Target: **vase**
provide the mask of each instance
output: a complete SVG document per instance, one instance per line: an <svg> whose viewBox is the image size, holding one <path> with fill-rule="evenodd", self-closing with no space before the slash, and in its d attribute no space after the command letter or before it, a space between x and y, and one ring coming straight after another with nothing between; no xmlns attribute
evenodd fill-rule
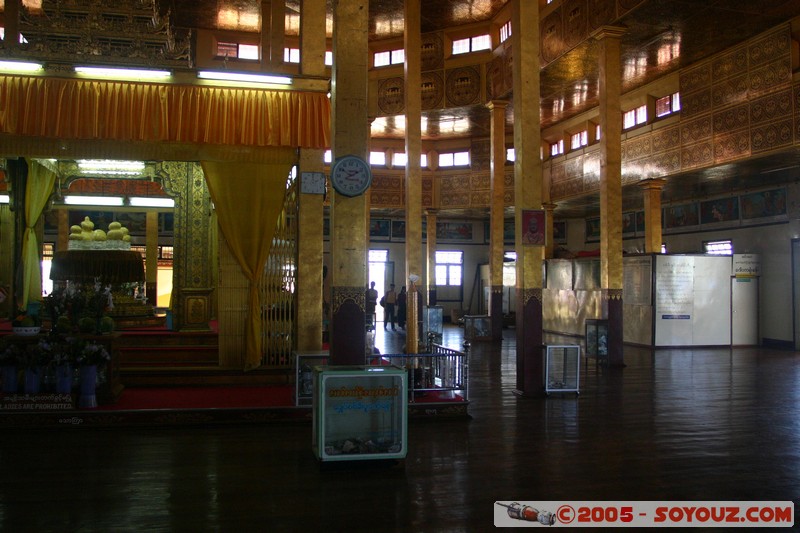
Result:
<svg viewBox="0 0 800 533"><path fill-rule="evenodd" d="M2 391L5 393L16 393L18 389L18 379L16 366L12 365L6 365L2 367Z"/></svg>
<svg viewBox="0 0 800 533"><path fill-rule="evenodd" d="M83 408L97 408L96 392L97 366L95 365L80 366L80 394L78 400L78 407Z"/></svg>
<svg viewBox="0 0 800 533"><path fill-rule="evenodd" d="M70 364L57 365L55 369L56 374L55 377L55 385L56 393L61 394L70 394L72 390L72 369Z"/></svg>
<svg viewBox="0 0 800 533"><path fill-rule="evenodd" d="M38 394L40 391L43 371L43 367L36 367L25 368L24 381L24 392L27 394Z"/></svg>

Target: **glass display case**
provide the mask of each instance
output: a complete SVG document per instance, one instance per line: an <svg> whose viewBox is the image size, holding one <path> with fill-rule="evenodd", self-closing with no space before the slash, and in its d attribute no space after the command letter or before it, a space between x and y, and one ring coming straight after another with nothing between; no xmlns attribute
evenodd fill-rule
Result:
<svg viewBox="0 0 800 533"><path fill-rule="evenodd" d="M465 332L464 336L465 340L474 341L491 340L491 335L492 331L491 324L491 320L489 315L465 315L464 318Z"/></svg>
<svg viewBox="0 0 800 533"><path fill-rule="evenodd" d="M545 391L548 395L552 392L574 392L579 395L580 345L547 345L546 350L545 379Z"/></svg>
<svg viewBox="0 0 800 533"><path fill-rule="evenodd" d="M329 355L329 351L325 350L321 351L308 351L304 352L298 351L294 352L295 360L295 376L296 380L295 393L295 406L308 406L312 404L313 390L313 367L320 365L324 365L328 363Z"/></svg>
<svg viewBox="0 0 800 533"><path fill-rule="evenodd" d="M313 451L319 461L377 460L382 459L404 459L407 453L407 370L391 366L370 367L366 366L316 366L313 371L314 386L312 440Z"/></svg>
<svg viewBox="0 0 800 533"><path fill-rule="evenodd" d="M423 323L422 338L427 343L430 334L433 343L440 344L442 343L443 326L443 308L440 306L423 307Z"/></svg>
<svg viewBox="0 0 800 533"><path fill-rule="evenodd" d="M607 360L608 354L607 340L608 338L608 320L604 319L586 319L585 323L586 337L586 356L597 359L598 361Z"/></svg>

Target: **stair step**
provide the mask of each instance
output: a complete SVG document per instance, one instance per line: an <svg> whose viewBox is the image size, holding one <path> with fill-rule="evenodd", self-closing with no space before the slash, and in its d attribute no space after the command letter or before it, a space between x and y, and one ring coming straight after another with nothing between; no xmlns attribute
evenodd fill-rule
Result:
<svg viewBox="0 0 800 533"><path fill-rule="evenodd" d="M218 367L204 366L169 367L149 367L121 368L121 380L124 385L132 387L162 386L207 385L222 385L226 386L245 385L285 385L293 383L293 373L283 369L261 370L246 372L230 369L222 369Z"/></svg>

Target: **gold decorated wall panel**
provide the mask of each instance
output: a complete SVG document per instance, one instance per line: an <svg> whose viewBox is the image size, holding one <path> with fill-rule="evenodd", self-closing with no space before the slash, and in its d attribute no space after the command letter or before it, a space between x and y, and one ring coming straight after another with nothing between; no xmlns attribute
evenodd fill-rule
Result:
<svg viewBox="0 0 800 533"><path fill-rule="evenodd" d="M784 25L752 39L745 43L684 69L679 73L680 113L662 123L652 123L625 134L622 143L622 163L623 185L632 184L646 178L664 177L683 172L741 160L771 151L788 148L800 144L800 86L792 84L792 42L789 25ZM578 153L545 161L545 179L550 180L551 200L556 201L597 191L599 184L595 174L599 169L599 158L587 159L592 150L591 146Z"/></svg>
<svg viewBox="0 0 800 533"><path fill-rule="evenodd" d="M173 284L172 307L176 330L208 329L208 322L211 318L210 294L211 290L211 250L207 245L211 231L209 226L210 198L204 175L199 163L168 161L157 164L156 174L161 178L165 191L175 199L174 215L175 219Z"/></svg>

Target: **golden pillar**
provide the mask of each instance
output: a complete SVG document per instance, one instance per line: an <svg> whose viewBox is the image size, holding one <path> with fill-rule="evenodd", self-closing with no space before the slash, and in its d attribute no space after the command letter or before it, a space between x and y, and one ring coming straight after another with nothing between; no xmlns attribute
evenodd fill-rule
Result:
<svg viewBox="0 0 800 533"><path fill-rule="evenodd" d="M427 244L426 261L426 277L428 300L428 305L433 306L437 304L437 291L435 271L435 256L437 243L436 239L437 209L428 209L426 212L426 240ZM420 230L420 235L422 234L422 230Z"/></svg>
<svg viewBox="0 0 800 533"><path fill-rule="evenodd" d="M644 194L645 250L646 253L661 253L662 241L662 225L661 192L666 182L663 178L640 180L639 185Z"/></svg>
<svg viewBox="0 0 800 533"><path fill-rule="evenodd" d="M69 236L70 232L69 217L69 209L59 209L56 211L58 228L58 232L55 251L67 251L69 246ZM56 188L60 185L56 184Z"/></svg>
<svg viewBox="0 0 800 533"><path fill-rule="evenodd" d="M406 242L405 251L405 279L403 284L407 284L406 352L411 354L418 353L419 336L419 320L421 313L422 299L418 289L422 275L422 249L421 234L422 208L421 165L421 15L420 0L406 0L404 8L405 22L404 42L405 56L405 103L406 125L405 146L407 157L405 191ZM411 283L410 279L417 280Z"/></svg>
<svg viewBox="0 0 800 533"><path fill-rule="evenodd" d="M503 267L504 245L504 181L506 156L505 135L506 109L508 105L508 101L496 100L488 104L491 114L490 141L491 145L490 156L490 185L491 189L490 212L490 240L489 258L490 278L490 291L489 312L491 324L491 336L493 340L502 340L503 316Z"/></svg>
<svg viewBox="0 0 800 533"><path fill-rule="evenodd" d="M261 27L262 69L266 71L272 71L283 63L285 43L285 20L286 2L282 0L261 0ZM302 17L313 16L314 11L305 5L311 3L304 0L301 4Z"/></svg>
<svg viewBox="0 0 800 533"><path fill-rule="evenodd" d="M145 241L146 245L145 261L146 293L149 304L153 306L157 306L157 302L158 256L159 256L158 247L159 230L158 225L158 212L154 211L150 211L146 213L145 229L146 233Z"/></svg>
<svg viewBox="0 0 800 533"><path fill-rule="evenodd" d="M369 216L367 194L349 198L334 192L332 197L331 220L331 268L332 284L330 358L332 364L349 365L364 364L366 345L365 310L365 297L367 274L367 241ZM340 0L334 3L333 48L334 58L332 84L333 158L354 154L368 160L369 126L367 103L369 54L368 40L369 18L369 2L365 0Z"/></svg>
<svg viewBox="0 0 800 533"><path fill-rule="evenodd" d="M544 394L542 279L543 246L522 244L523 231L522 222L523 210L541 209L543 190L542 164L540 156L541 147L540 114L540 19L538 2L518 0L512 4L513 90L514 100L515 196L515 238L517 254L517 311L516 315L517 347L517 379L516 394L528 396L539 396Z"/></svg>
<svg viewBox="0 0 800 533"><path fill-rule="evenodd" d="M300 179L298 239L297 327L297 340L296 347L298 351L318 351L322 349L323 331L323 301L330 303L330 297L324 294L323 266L323 234L325 189L304 188L302 181L305 175L311 184L310 172L318 176L324 172L324 151L320 149L300 149ZM325 6L326 0L304 0L301 5L302 15L300 19L301 59L300 68L304 76L324 77L326 73L324 60L326 48Z"/></svg>
<svg viewBox="0 0 800 533"><path fill-rule="evenodd" d="M545 211L546 228L545 253L545 259L552 259L554 255L554 212L557 205L553 203L546 202L542 205Z"/></svg>
<svg viewBox="0 0 800 533"><path fill-rule="evenodd" d="M621 160L621 39L624 29L615 27L602 27L592 35L599 43L599 117L601 133L600 146L601 167L600 171L601 259L600 272L603 297L607 301L609 328L608 343L609 365L623 366L623 317L622 294L623 279L622 256L622 205Z"/></svg>

